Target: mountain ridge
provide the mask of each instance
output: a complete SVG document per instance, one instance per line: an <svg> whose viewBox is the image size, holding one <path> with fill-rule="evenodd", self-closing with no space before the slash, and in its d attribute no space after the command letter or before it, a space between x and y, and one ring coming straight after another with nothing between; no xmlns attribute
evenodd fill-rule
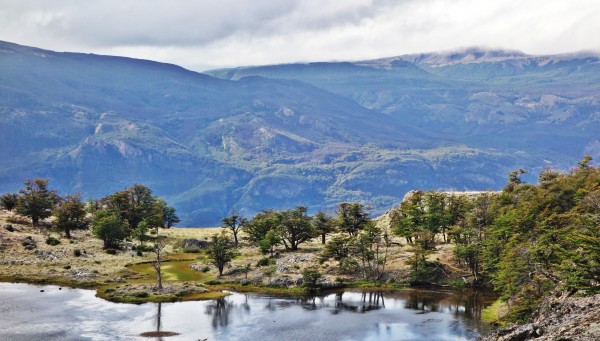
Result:
<svg viewBox="0 0 600 341"><path fill-rule="evenodd" d="M469 93L460 82L443 77L412 63L399 65L393 73L347 63L336 64L318 63L308 67L313 73L310 79L281 79L258 73L237 80L219 79L170 64L120 57L55 52L0 42L0 158L0 192L17 191L25 178L47 177L60 192L80 192L85 196L100 197L137 183L147 184L179 210L183 226L214 226L234 209L247 217L265 208L290 208L305 204L312 212L322 209L332 211L340 201L360 201L373 207L375 213L383 212L397 203L410 189L497 189L503 186L506 174L512 169L533 167L533 178L544 158L559 169L581 155L570 156L589 136L579 137L579 131L567 131L574 142L564 146L547 148L542 138L535 149L526 152L522 143L515 146L503 133L483 144L476 136L513 129L522 116L498 115L493 122L486 116L477 115L465 123L455 118L460 109L456 103L437 108L430 98L457 98ZM545 97L538 105L597 108L595 102L559 97ZM485 94L468 101L499 107ZM403 93L400 97L386 97L389 89ZM297 75L296 65L286 69L290 77ZM538 98L523 103L536 107ZM526 134L530 128L528 123L519 128ZM565 112L555 112L554 117L561 119ZM593 132L596 120L586 126ZM436 110L430 118L421 114Z"/></svg>

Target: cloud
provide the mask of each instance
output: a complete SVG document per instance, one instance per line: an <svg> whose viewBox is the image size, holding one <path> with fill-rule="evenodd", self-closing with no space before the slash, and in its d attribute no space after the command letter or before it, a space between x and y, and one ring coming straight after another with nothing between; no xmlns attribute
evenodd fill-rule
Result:
<svg viewBox="0 0 600 341"><path fill-rule="evenodd" d="M600 40L595 38L600 29L600 3L596 0L503 0L356 0L334 1L310 0L261 0L245 1L233 0L207 1L111 0L90 2L73 0L0 1L0 39L49 49L114 54L171 62L195 69L302 61L365 59L470 46L482 46L522 50L534 54L558 53L582 50L600 50Z"/></svg>

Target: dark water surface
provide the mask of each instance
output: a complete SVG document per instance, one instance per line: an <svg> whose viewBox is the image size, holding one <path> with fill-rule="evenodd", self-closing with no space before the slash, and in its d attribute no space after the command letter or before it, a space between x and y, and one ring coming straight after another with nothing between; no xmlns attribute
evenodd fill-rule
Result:
<svg viewBox="0 0 600 341"><path fill-rule="evenodd" d="M314 298L278 298L255 294L233 294L223 299L207 301L136 305L112 303L95 297L95 291L23 284L0 283L0 340L210 340L308 340L312 341L327 340L473 340L489 331L489 325L480 322L481 310L493 301L494 297L469 290L461 291L408 290L380 293L342 292L325 294ZM159 338L141 338L140 333L158 330L180 333L176 336Z"/></svg>

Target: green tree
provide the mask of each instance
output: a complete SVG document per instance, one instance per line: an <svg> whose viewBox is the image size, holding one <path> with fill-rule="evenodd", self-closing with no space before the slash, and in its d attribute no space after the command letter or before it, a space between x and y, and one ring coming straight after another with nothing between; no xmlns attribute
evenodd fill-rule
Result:
<svg viewBox="0 0 600 341"><path fill-rule="evenodd" d="M0 205L5 209L9 211L11 211L16 207L18 199L18 194L14 193L7 193L0 196Z"/></svg>
<svg viewBox="0 0 600 341"><path fill-rule="evenodd" d="M340 262L350 256L350 244L353 238L349 236L340 236L335 236L329 240L323 249L321 256L321 261L325 261L332 258L337 261Z"/></svg>
<svg viewBox="0 0 600 341"><path fill-rule="evenodd" d="M20 195L17 202L16 211L19 215L25 216L31 218L33 226L37 226L40 220L46 219L52 215L52 209L56 204L58 202L59 198L55 191L48 189L48 179L43 179L37 178L33 180L25 180L25 189L20 190Z"/></svg>
<svg viewBox="0 0 600 341"><path fill-rule="evenodd" d="M232 232L234 239L234 243L236 247L239 245L238 238L238 234L243 228L247 221L243 218L235 211L228 217L223 218L222 223L223 223L222 228L228 229Z"/></svg>
<svg viewBox="0 0 600 341"><path fill-rule="evenodd" d="M405 238L408 244L412 244L417 233L424 228L425 215L426 211L424 204L424 193L421 191L416 191L406 196L398 208L394 209L391 215L391 220L392 232L397 235Z"/></svg>
<svg viewBox="0 0 600 341"><path fill-rule="evenodd" d="M138 239L139 240L142 251L143 251L144 247L144 241L146 240L149 227L147 221L143 220L143 221L139 223L137 228L133 229L132 234L132 236Z"/></svg>
<svg viewBox="0 0 600 341"><path fill-rule="evenodd" d="M165 201L165 206L164 204L163 208L164 228L170 228L181 221L177 214L176 215L176 210L173 206L168 206Z"/></svg>
<svg viewBox="0 0 600 341"><path fill-rule="evenodd" d="M104 210L99 210L94 215L92 222L92 231L95 236L104 241L104 248L117 248L122 240L126 238L128 234L127 230L128 230L127 222L120 219L120 217L114 213Z"/></svg>
<svg viewBox="0 0 600 341"><path fill-rule="evenodd" d="M322 244L326 244L326 235L331 233L335 231L336 223L333 218L329 216L326 212L320 211L315 214L313 218L313 225L316 233L321 234L321 240Z"/></svg>
<svg viewBox="0 0 600 341"><path fill-rule="evenodd" d="M71 230L78 229L82 229L88 227L89 221L86 217L86 205L81 200L81 196L77 194L75 195L68 195L62 199L53 212L56 219L55 222L56 227L63 230L66 238L71 238Z"/></svg>
<svg viewBox="0 0 600 341"><path fill-rule="evenodd" d="M388 233L381 229L371 222L357 235L353 238L350 244L350 249L351 253L359 262L364 280L380 280L384 273L391 243Z"/></svg>
<svg viewBox="0 0 600 341"><path fill-rule="evenodd" d="M316 291L319 287L319 282L322 277L321 271L320 273L317 268L313 267L307 267L302 270L302 286L309 291Z"/></svg>
<svg viewBox="0 0 600 341"><path fill-rule="evenodd" d="M218 270L220 276L224 275L223 274L224 267L234 259L238 254L234 244L231 240L226 234L222 233L223 234L216 234L211 237L211 245L207 248L207 252L208 256L212 263Z"/></svg>
<svg viewBox="0 0 600 341"><path fill-rule="evenodd" d="M281 221L281 216L276 212L272 210L263 210L255 215L251 220L246 223L243 230L247 236L246 239L252 243L256 245L262 240L264 239L267 234L270 230L274 230L280 225Z"/></svg>
<svg viewBox="0 0 600 341"><path fill-rule="evenodd" d="M350 235L355 235L367 225L370 221L369 214L363 204L357 203L340 203L337 208L337 211L339 223L339 229L344 232L346 232Z"/></svg>
<svg viewBox="0 0 600 341"><path fill-rule="evenodd" d="M281 239L278 235L275 230L269 230L265 236L262 240L258 242L258 245L262 253L270 253L270 256L273 256L275 246L281 243Z"/></svg>
<svg viewBox="0 0 600 341"><path fill-rule="evenodd" d="M277 228L277 231L286 250L290 250L294 251L297 250L299 245L310 240L316 235L312 224L311 223L311 219L307 214L307 207L300 206L295 209L279 212L280 219L280 223Z"/></svg>
<svg viewBox="0 0 600 341"><path fill-rule="evenodd" d="M135 229L141 221L149 217L157 214L156 200L152 195L152 190L145 186L139 184L135 184L129 188L115 193L102 199L103 202L109 210L119 215L122 220L126 220L131 230ZM156 225L148 221L154 228Z"/></svg>

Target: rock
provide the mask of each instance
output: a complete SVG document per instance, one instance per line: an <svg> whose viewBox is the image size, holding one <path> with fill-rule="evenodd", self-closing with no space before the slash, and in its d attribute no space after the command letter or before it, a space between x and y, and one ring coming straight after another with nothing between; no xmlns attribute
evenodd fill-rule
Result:
<svg viewBox="0 0 600 341"><path fill-rule="evenodd" d="M555 295L550 295L541 303L539 308L533 315L529 323L519 326L515 326L501 329L483 338L483 340L492 341L492 340L503 341L516 341L532 339L541 340L570 340L574 341L579 340L600 340L600 330L598 322L600 319L600 293L594 296L584 297L574 297L569 294L563 293L559 294Z"/></svg>
<svg viewBox="0 0 600 341"><path fill-rule="evenodd" d="M181 243L182 248L186 251L189 252L195 252L202 250L206 248L211 244L210 242L196 239L184 239Z"/></svg>

